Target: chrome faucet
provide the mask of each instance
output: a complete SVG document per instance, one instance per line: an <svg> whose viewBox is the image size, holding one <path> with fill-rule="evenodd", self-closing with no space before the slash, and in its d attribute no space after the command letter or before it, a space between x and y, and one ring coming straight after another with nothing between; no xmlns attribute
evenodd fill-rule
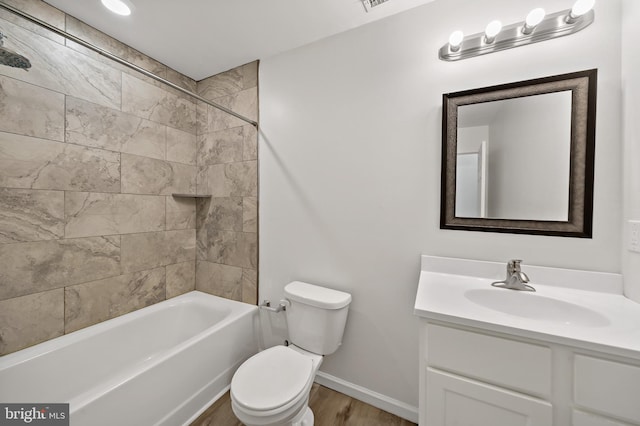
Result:
<svg viewBox="0 0 640 426"><path fill-rule="evenodd" d="M535 288L527 284L529 280L528 276L521 270L521 260L512 259L507 264L507 278L502 281L493 282L491 285L495 287L506 288L506 289L524 291L531 291L536 292Z"/></svg>

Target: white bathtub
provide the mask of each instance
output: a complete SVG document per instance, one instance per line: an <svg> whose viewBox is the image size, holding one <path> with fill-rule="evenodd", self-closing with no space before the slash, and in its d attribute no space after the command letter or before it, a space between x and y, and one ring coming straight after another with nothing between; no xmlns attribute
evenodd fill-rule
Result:
<svg viewBox="0 0 640 426"><path fill-rule="evenodd" d="M227 390L234 372L245 359L258 352L258 307L195 291L40 344L0 358L0 403L70 403L70 417L72 426L129 425L135 426L188 424Z"/></svg>

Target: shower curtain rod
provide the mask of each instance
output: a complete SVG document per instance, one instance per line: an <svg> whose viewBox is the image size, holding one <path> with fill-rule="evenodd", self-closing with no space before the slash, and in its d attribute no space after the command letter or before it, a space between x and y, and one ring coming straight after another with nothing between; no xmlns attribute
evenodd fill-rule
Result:
<svg viewBox="0 0 640 426"><path fill-rule="evenodd" d="M190 96L215 108L225 112L239 119L258 128L258 123L221 105L206 99L198 95L148 71L117 56L84 40L17 9L0 1L0 7L33 23L49 30L65 38L83 46L95 52L116 62L164 84L182 93Z"/></svg>

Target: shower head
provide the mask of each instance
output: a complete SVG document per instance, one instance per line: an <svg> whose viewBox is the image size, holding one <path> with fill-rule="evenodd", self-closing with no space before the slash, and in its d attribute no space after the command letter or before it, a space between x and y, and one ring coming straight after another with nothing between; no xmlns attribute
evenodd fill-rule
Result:
<svg viewBox="0 0 640 426"><path fill-rule="evenodd" d="M3 39L6 37L0 31L0 65L5 65L17 68L21 68L27 71L31 66L29 59L7 48L3 47Z"/></svg>

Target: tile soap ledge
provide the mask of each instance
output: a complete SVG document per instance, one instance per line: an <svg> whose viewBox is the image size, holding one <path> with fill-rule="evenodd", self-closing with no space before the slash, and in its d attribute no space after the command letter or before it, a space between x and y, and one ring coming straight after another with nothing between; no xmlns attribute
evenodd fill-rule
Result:
<svg viewBox="0 0 640 426"><path fill-rule="evenodd" d="M203 194L198 195L194 194L173 193L172 193L171 195L176 198L209 198L213 197L211 195Z"/></svg>

